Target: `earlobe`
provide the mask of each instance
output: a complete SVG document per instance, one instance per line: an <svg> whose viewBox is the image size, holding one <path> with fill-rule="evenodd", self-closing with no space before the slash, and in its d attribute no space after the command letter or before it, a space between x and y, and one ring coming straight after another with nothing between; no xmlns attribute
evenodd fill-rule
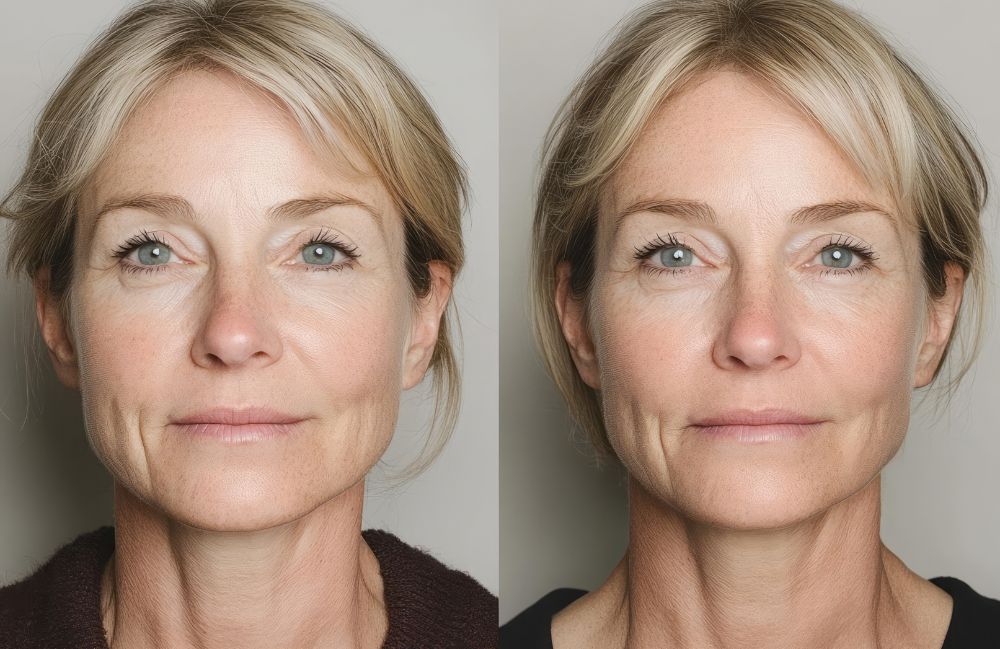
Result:
<svg viewBox="0 0 1000 649"><path fill-rule="evenodd" d="M445 263L438 261L432 261L427 264L430 277L430 285L426 295L419 298L412 323L410 339L404 358L403 389L412 388L421 382L433 357L437 345L442 320L452 292L453 273Z"/></svg>
<svg viewBox="0 0 1000 649"><path fill-rule="evenodd" d="M571 283L571 268L568 261L559 263L556 274L555 306L564 337L569 347L571 355L578 372L585 383L592 388L600 390L600 376L593 342L589 332L584 302L573 294Z"/></svg>
<svg viewBox="0 0 1000 649"><path fill-rule="evenodd" d="M965 271L954 262L946 262L944 267L946 280L946 290L943 296L931 300L927 310L926 323L918 352L914 383L914 388L922 388L931 382L944 354L951 335L962 299L965 280Z"/></svg>
<svg viewBox="0 0 1000 649"><path fill-rule="evenodd" d="M58 302L50 292L50 267L42 267L33 277L36 314L42 336L48 350L55 374L62 384L71 389L79 389L79 371L76 353Z"/></svg>

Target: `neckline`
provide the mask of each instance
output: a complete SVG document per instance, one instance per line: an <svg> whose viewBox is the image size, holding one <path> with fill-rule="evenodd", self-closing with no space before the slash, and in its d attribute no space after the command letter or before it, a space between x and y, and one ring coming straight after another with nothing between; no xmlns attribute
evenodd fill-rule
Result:
<svg viewBox="0 0 1000 649"><path fill-rule="evenodd" d="M949 576L939 576L926 580L949 595L952 600L952 607L946 632L940 649L951 649L956 642L957 624L961 621L963 608L961 604L965 599L971 587L963 581L957 578ZM552 621L556 615L590 591L571 589L558 589L549 593L544 599L560 594L573 592L574 596L563 603L561 607L552 611L547 617L546 645L541 649L554 649L554 644L552 636Z"/></svg>
<svg viewBox="0 0 1000 649"><path fill-rule="evenodd" d="M40 616L52 625L52 638L80 638L79 647L91 649L110 649L105 632L101 607L101 590L104 572L115 551L115 526L105 526L81 535L58 551L42 569L58 582L51 588L55 594ZM407 646L413 639L435 641L426 635L433 631L423 623L440 618L439 597L411 597L410 590L415 583L427 588L440 581L452 586L453 573L468 577L449 568L430 555L406 543L387 530L367 529L358 531L377 559L383 584L383 597L387 618L387 629L381 647ZM66 616L64 612L80 609L81 598L90 614L82 617ZM67 574L72 583L59 583Z"/></svg>

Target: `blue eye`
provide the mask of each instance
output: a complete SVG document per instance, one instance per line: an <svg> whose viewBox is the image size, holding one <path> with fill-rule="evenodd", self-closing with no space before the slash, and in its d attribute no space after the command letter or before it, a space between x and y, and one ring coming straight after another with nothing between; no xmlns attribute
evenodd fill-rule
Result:
<svg viewBox="0 0 1000 649"><path fill-rule="evenodd" d="M172 255L172 249L153 234L143 230L140 234L132 237L113 252L113 256L122 260L121 265L124 270L130 273L155 273L168 264ZM306 270L313 271L343 270L355 259L359 256L355 247L342 243L334 236L329 235L325 230L303 246L302 252ZM126 258L137 249L138 264L131 262Z"/></svg>
<svg viewBox="0 0 1000 649"><path fill-rule="evenodd" d="M159 267L167 265L172 254L171 248L153 234L144 230L139 234L130 238L124 244L114 251L113 256L122 260L121 267L131 273L154 273L159 271ZM126 260L133 250L138 250L139 265Z"/></svg>
<svg viewBox="0 0 1000 649"><path fill-rule="evenodd" d="M322 243L313 243L303 247L303 257L311 266L314 261L319 264L326 265L333 263L337 259L338 253L343 256L343 252L328 244Z"/></svg>
<svg viewBox="0 0 1000 649"><path fill-rule="evenodd" d="M356 247L350 245L340 241L336 235L325 229L303 246L302 251L303 258L306 262L306 270L315 271L343 270L349 266L351 262L359 257Z"/></svg>
<svg viewBox="0 0 1000 649"><path fill-rule="evenodd" d="M640 261L647 261L641 265L648 272L655 273L668 271L674 275L692 272L694 266L700 266L704 264L695 264L695 256L691 248L678 241L672 233L665 236L657 236L642 247L635 248L635 258Z"/></svg>
<svg viewBox="0 0 1000 649"><path fill-rule="evenodd" d="M821 258L825 265L835 268L849 268L854 258L854 254L849 248L840 246L824 249L821 253Z"/></svg>
<svg viewBox="0 0 1000 649"><path fill-rule="evenodd" d="M155 242L147 242L137 247L139 261L145 265L158 265L167 263L169 259L171 252L170 248L161 243Z"/></svg>
<svg viewBox="0 0 1000 649"><path fill-rule="evenodd" d="M693 261L693 256L691 250L685 247L679 246L672 246L661 248L658 255L660 263L665 267L677 267L690 266Z"/></svg>
<svg viewBox="0 0 1000 649"><path fill-rule="evenodd" d="M870 246L847 235L836 235L818 255L820 261L821 275L854 275L866 272L874 268L874 262L879 258Z"/></svg>

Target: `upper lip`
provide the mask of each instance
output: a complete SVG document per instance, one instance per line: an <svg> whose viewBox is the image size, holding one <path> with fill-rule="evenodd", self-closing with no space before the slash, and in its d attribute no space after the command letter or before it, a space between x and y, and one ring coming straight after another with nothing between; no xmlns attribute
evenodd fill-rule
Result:
<svg viewBox="0 0 1000 649"><path fill-rule="evenodd" d="M304 417L293 415L265 407L214 407L189 414L174 420L174 424L198 424L207 423L237 425L268 423L293 423L303 420Z"/></svg>
<svg viewBox="0 0 1000 649"><path fill-rule="evenodd" d="M725 411L712 416L695 421L694 424L700 426L754 425L795 424L806 424L821 423L822 419L789 410L771 408L758 410L746 409L737 409Z"/></svg>

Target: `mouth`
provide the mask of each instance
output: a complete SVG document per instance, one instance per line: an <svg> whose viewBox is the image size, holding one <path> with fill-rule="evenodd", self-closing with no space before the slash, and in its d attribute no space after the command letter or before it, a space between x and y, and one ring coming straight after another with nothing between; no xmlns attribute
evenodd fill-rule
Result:
<svg viewBox="0 0 1000 649"><path fill-rule="evenodd" d="M171 421L170 424L176 431L197 437L217 439L229 443L239 444L286 436L293 432L307 418L267 408L257 407L236 408L232 407L214 407L189 414Z"/></svg>
<svg viewBox="0 0 1000 649"><path fill-rule="evenodd" d="M826 421L820 418L788 410L774 409L753 410L744 409L726 411L713 416L697 420L692 426L697 432L713 438L726 439L741 442L758 443L802 438L816 431Z"/></svg>

